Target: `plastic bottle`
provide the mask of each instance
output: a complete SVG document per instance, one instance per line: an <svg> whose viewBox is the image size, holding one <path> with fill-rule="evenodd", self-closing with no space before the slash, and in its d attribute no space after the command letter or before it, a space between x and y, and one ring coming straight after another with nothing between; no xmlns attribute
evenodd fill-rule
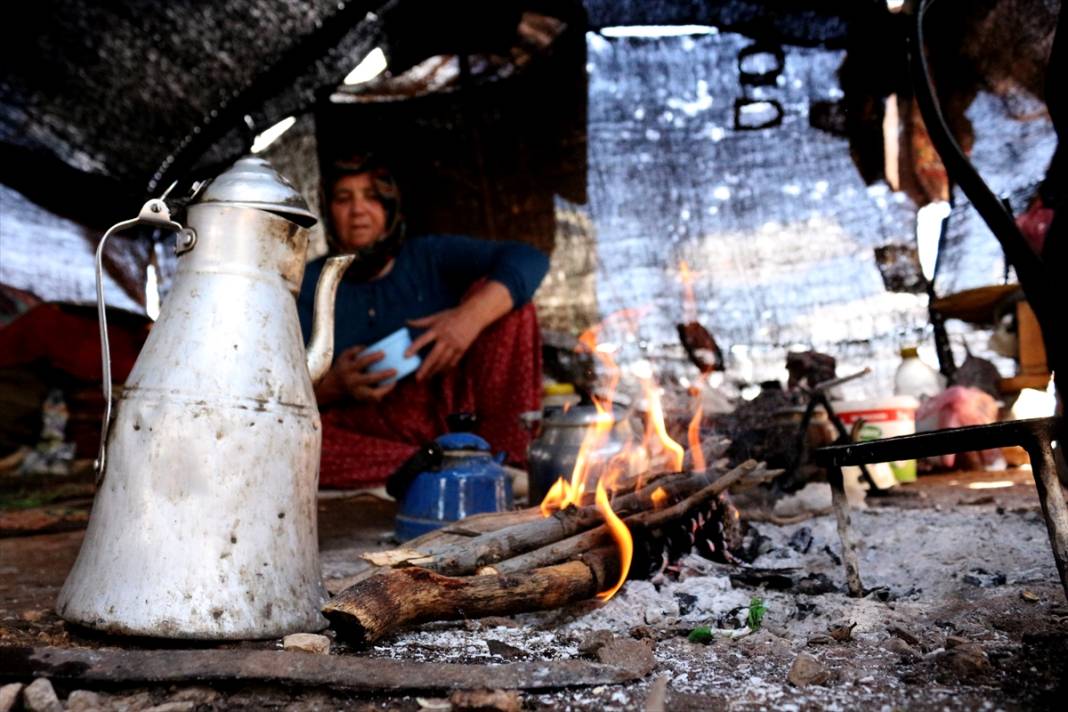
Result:
<svg viewBox="0 0 1068 712"><path fill-rule="evenodd" d="M909 395L921 401L936 395L943 390L943 380L939 373L925 363L919 358L916 347L906 347L901 349L902 361L895 372L894 383L894 394L899 395Z"/></svg>

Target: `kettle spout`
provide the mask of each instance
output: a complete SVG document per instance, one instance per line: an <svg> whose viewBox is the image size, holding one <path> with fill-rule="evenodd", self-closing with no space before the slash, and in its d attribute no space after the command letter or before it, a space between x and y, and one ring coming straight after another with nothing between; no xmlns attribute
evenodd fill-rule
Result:
<svg viewBox="0 0 1068 712"><path fill-rule="evenodd" d="M343 274L355 259L355 255L340 255L327 259L317 284L314 302L314 314L310 341L307 347L306 361L312 383L316 384L324 377L333 361L334 349L335 301L337 288Z"/></svg>

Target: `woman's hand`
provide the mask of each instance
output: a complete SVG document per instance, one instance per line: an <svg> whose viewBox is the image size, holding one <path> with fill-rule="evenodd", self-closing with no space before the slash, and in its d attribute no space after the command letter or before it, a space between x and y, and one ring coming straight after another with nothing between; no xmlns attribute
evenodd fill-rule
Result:
<svg viewBox="0 0 1068 712"><path fill-rule="evenodd" d="M473 318L462 306L449 309L418 319L409 320L408 324L414 327L427 329L411 345L405 352L406 357L414 354L427 345L433 343L433 347L423 361L415 376L417 381L422 381L456 366L484 327L480 320Z"/></svg>
<svg viewBox="0 0 1068 712"><path fill-rule="evenodd" d="M365 346L354 346L341 354L325 378L317 395L321 402L332 400L329 395L339 396L347 395L359 401L380 401L396 386L396 381L382 386L382 382L394 377L396 373L395 368L373 373L366 372L367 367L385 358L383 352L379 351L365 353Z"/></svg>

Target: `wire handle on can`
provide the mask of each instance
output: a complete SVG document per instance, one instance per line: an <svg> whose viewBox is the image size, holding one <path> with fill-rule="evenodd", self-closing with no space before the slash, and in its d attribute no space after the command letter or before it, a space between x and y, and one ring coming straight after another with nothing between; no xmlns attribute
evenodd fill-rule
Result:
<svg viewBox="0 0 1068 712"><path fill-rule="evenodd" d="M106 447L112 408L112 382L109 339L107 330L106 311L103 283L103 255L106 242L113 235L139 225L148 225L177 233L175 252L178 256L194 248L196 243L196 233L171 219L171 213L165 201L170 189L160 198L152 199L144 204L136 218L119 222L108 229L99 242L95 253L97 302L101 341L103 381L103 394L105 401L105 408L98 457L94 464L97 486L101 483L104 475L106 463Z"/></svg>

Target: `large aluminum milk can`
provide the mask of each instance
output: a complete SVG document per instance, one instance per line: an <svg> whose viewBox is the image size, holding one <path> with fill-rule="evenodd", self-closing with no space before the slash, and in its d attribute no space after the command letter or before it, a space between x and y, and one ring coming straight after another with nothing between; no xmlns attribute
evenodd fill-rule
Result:
<svg viewBox="0 0 1068 712"><path fill-rule="evenodd" d="M263 160L247 156L208 184L187 209L185 226L171 220L165 200L148 201L138 217L109 229L98 249L98 291L105 356L105 395L110 415L111 392L100 276L100 257L107 236L138 223L154 224L177 232L178 270L171 290L117 402L113 422L106 415L98 465L99 483L84 543L59 596L56 610L66 620L105 631L142 636L205 639L269 638L326 626L318 611L325 598L318 554L316 506L321 427L312 384L332 362L333 300L338 280L352 257L333 258L320 279L313 341L305 352L294 298L302 283L309 226L316 222L300 195Z"/></svg>

